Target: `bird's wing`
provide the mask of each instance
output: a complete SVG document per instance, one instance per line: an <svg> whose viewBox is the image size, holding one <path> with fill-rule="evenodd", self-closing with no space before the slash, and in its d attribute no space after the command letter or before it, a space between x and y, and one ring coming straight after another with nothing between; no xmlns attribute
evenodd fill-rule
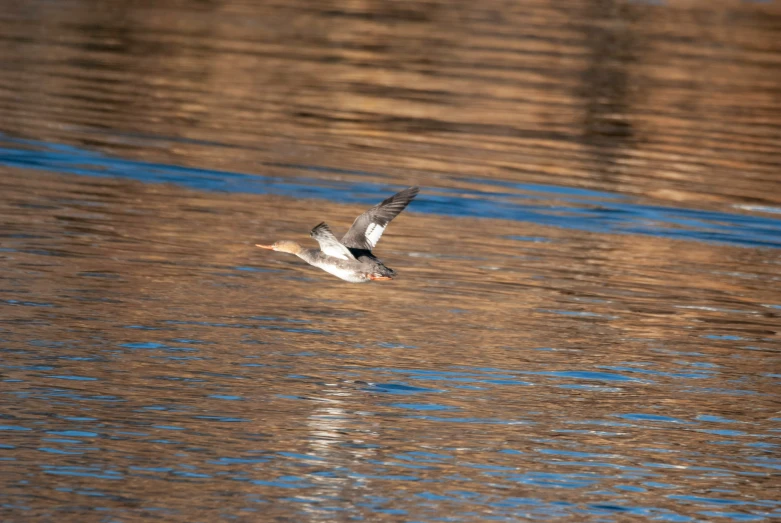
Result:
<svg viewBox="0 0 781 523"><path fill-rule="evenodd" d="M355 258L347 247L341 243L334 235L327 224L323 222L312 229L309 235L318 242L323 253L329 256L345 260L355 260Z"/></svg>
<svg viewBox="0 0 781 523"><path fill-rule="evenodd" d="M410 187L386 199L359 216L354 222L349 230L342 239L342 244L352 249L370 250L375 247L390 221L403 211L419 192L419 187Z"/></svg>

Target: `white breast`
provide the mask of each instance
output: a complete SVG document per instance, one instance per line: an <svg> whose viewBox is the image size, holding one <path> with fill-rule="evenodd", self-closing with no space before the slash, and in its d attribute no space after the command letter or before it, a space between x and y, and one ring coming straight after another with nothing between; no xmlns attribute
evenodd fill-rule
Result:
<svg viewBox="0 0 781 523"><path fill-rule="evenodd" d="M344 268L328 264L324 265L318 265L319 268L343 280L355 283L360 283L369 281L369 279L359 272L352 271Z"/></svg>

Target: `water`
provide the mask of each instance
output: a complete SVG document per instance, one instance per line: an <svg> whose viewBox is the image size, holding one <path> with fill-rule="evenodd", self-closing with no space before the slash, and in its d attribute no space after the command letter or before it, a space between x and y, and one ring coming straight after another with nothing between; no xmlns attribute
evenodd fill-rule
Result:
<svg viewBox="0 0 781 523"><path fill-rule="evenodd" d="M778 484L781 281L781 85L777 72L781 15L777 3L534 2L524 3L244 3L234 2L24 2L6 6L0 19L0 346L0 518L4 521L635 521L768 521L781 516ZM306 242L309 228L325 219L338 234L366 207L415 182L423 192L389 228L375 251L400 277L382 284L348 285L289 256L255 249L254 244L286 238Z"/></svg>

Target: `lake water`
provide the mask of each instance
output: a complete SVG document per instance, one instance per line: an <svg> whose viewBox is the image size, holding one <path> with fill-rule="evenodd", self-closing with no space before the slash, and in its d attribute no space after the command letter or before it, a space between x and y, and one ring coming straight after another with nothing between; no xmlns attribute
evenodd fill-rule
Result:
<svg viewBox="0 0 781 523"><path fill-rule="evenodd" d="M781 6L778 2L550 1L312 1L170 0L150 2L33 0L5 3L0 20L0 520L89 522L338 521L436 522L511 521L768 521L781 517L781 73ZM350 285L287 255L253 247L283 238L309 244L308 230L325 219L339 235L365 208L414 183L422 193L388 229L374 252L400 275L395 281Z"/></svg>

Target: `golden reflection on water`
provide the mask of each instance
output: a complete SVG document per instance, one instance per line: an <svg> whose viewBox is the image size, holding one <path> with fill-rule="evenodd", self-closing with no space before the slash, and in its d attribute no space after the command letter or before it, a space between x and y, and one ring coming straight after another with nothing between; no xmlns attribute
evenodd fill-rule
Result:
<svg viewBox="0 0 781 523"><path fill-rule="evenodd" d="M530 513L544 514L557 502L581 504L619 503L684 515L703 507L675 496L773 499L769 448L753 444L770 440L778 388L771 374L777 363L778 317L766 304L775 303L778 253L638 236L589 234L519 223L437 217L406 212L393 222L377 251L402 277L388 284L348 285L293 258L253 248L255 241L276 238L304 239L310 226L325 217L344 227L360 208L274 197L193 192L173 187L8 170L3 182L4 256L2 333L11 344L4 358L18 406L9 413L10 424L31 428L33 432L8 432L16 460L38 465L32 470L9 466L4 490L32 505L40 517L95 490L99 503L127 519L145 520L157 506L174 519L231 513L245 506L269 516L331 521L333 507L382 521L382 508L403 509L427 519L440 511L509 517L511 510L492 505L507 497L537 499ZM297 484L305 501L300 508L286 501ZM420 388L409 395L388 394L396 384ZM443 497L434 505L410 500L421 495ZM548 241L508 240L513 233ZM454 491L470 492L474 499L458 499ZM615 485L634 490L628 498Z"/></svg>
<svg viewBox="0 0 781 523"><path fill-rule="evenodd" d="M447 186L452 179L488 177L604 189L699 205L727 202L780 203L778 132L779 7L775 2L677 2L667 5L638 1L525 2L517 5L498 2L235 2L231 1L134 3L73 0L40 7L32 16L20 2L10 6L0 42L0 57L7 65L0 81L1 131L56 142L90 144L134 158L273 175L273 164L317 165L393 176L399 185Z"/></svg>
<svg viewBox="0 0 781 523"><path fill-rule="evenodd" d="M362 517L368 521L599 518L615 522L654 516L694 520L777 515L779 250L731 247L633 234L596 234L518 222L417 214L414 203L386 232L376 253L401 276L388 284L349 285L282 254L260 251L252 245L278 239L302 240L322 219L341 232L364 207L267 195L209 193L111 178L91 178L7 167L12 150L0 158L0 333L2 355L0 520L145 521L149 520L332 521ZM486 189L477 182L488 179L578 187L635 195L635 201L729 211L737 204L779 205L779 4L740 2L457 2L71 2L13 2L0 19L0 133L151 162L275 176L424 187L422 198L446 189Z"/></svg>

